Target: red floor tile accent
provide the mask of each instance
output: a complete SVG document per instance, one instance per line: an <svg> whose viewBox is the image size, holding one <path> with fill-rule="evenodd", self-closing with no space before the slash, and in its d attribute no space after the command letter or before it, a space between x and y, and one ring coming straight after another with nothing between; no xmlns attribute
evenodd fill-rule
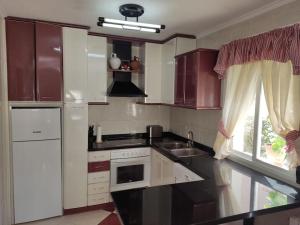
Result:
<svg viewBox="0 0 300 225"><path fill-rule="evenodd" d="M101 209L111 212L114 212L115 211L115 207L114 203L110 202L112 203L108 203L104 205Z"/></svg>
<svg viewBox="0 0 300 225"><path fill-rule="evenodd" d="M121 221L120 223L118 216L114 213L112 213L101 222L97 225L121 225Z"/></svg>
<svg viewBox="0 0 300 225"><path fill-rule="evenodd" d="M112 202L108 203L106 203L97 205L84 207L69 209L64 209L64 215L68 215L78 213L89 211L101 209L111 212L114 212L115 208L114 203Z"/></svg>

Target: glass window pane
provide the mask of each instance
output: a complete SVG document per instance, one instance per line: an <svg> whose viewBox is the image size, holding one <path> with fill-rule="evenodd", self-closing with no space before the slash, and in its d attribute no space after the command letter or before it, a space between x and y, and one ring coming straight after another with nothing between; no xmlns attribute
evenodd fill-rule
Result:
<svg viewBox="0 0 300 225"><path fill-rule="evenodd" d="M234 150L240 152L244 153L248 155L252 155L253 147L254 128L255 108L255 100L249 107L249 108L245 117L238 125L236 129L235 134L232 141L232 146Z"/></svg>
<svg viewBox="0 0 300 225"><path fill-rule="evenodd" d="M267 163L281 168L288 169L285 159L286 157L285 146L286 148L286 140L281 137L274 132L271 124L263 89L261 93L260 104L259 128L258 137L261 143L258 143L258 147L257 158Z"/></svg>

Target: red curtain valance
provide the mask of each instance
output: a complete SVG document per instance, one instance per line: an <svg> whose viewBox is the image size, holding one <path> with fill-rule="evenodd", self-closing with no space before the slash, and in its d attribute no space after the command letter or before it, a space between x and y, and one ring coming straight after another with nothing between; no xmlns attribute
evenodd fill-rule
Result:
<svg viewBox="0 0 300 225"><path fill-rule="evenodd" d="M296 75L300 75L300 24L295 24L295 25L283 28L277 29L251 37L243 39L236 40L222 46L219 52L217 63L214 69L219 75L219 78L224 78L225 73L228 68L233 65L242 64L255 61L264 60L271 60L280 62L284 62L291 61L293 66L293 73Z"/></svg>

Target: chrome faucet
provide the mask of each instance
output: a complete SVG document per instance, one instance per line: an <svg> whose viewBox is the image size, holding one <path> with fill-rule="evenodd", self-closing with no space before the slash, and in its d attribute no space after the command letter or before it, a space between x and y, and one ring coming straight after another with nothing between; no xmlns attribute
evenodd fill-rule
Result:
<svg viewBox="0 0 300 225"><path fill-rule="evenodd" d="M193 132L192 131L188 131L187 139L188 139L187 145L189 148L193 147L194 143Z"/></svg>

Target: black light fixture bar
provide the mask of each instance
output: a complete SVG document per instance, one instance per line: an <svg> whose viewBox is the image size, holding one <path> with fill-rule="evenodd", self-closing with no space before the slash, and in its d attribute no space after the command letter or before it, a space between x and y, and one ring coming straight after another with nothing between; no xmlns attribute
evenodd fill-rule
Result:
<svg viewBox="0 0 300 225"><path fill-rule="evenodd" d="M157 27L152 26L145 26L145 23L134 22L128 21L116 20L112 19L108 19L101 17L99 17L99 20L97 24L98 26L115 28L132 30L148 32L156 33L160 33L160 29L164 29L165 27L164 25L157 25ZM152 25L154 24L149 24ZM159 29L158 26L160 27Z"/></svg>
<svg viewBox="0 0 300 225"><path fill-rule="evenodd" d="M99 16L97 25L99 26L123 29L148 32L156 33L160 33L160 29L165 29L165 25L161 25L146 23L139 22L138 19L144 13L144 9L142 6L135 4L124 4L119 7L119 11L125 18L125 20L110 19L108 18L100 17ZM136 18L136 22L134 21L128 21L127 19L128 17L132 17Z"/></svg>

